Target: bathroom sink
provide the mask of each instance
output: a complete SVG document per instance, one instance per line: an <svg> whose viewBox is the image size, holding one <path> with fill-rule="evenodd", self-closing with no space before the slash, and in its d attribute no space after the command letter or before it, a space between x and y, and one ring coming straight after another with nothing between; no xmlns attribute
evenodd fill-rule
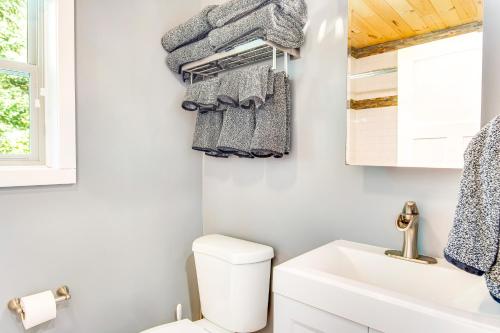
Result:
<svg viewBox="0 0 500 333"><path fill-rule="evenodd" d="M277 294L338 316L386 333L415 332L500 332L500 305L491 299L486 288L484 279L458 270L444 260L438 259L438 263L433 265L420 264L391 258L384 255L386 249L342 240L333 242L291 260L274 268L273 292Z"/></svg>

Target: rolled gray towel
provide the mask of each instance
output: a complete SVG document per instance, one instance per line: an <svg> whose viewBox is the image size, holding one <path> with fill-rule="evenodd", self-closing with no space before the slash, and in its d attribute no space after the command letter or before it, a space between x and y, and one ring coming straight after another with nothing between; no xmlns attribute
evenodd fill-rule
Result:
<svg viewBox="0 0 500 333"><path fill-rule="evenodd" d="M244 109L236 107L229 107L224 114L223 125L217 146L217 150L227 153L234 154L241 157L253 157L251 153L251 143L255 128L255 112L254 108L248 109Z"/></svg>
<svg viewBox="0 0 500 333"><path fill-rule="evenodd" d="M208 13L208 22L214 27L221 27L227 24L238 20L261 7L270 3L274 3L281 7L283 12L292 17L303 27L305 25L307 18L307 7L304 0L231 0L219 6Z"/></svg>
<svg viewBox="0 0 500 333"><path fill-rule="evenodd" d="M237 20L253 11L264 4L268 3L270 0L233 0L225 3L219 6L216 10L212 10L208 15L208 20L210 24L214 27L221 27L229 23Z"/></svg>
<svg viewBox="0 0 500 333"><path fill-rule="evenodd" d="M217 145L220 135L222 127L223 121L223 116L224 112L219 112L215 111L205 112L199 111L197 117L193 139L192 149L205 152L209 152L213 156L220 152L217 149Z"/></svg>
<svg viewBox="0 0 500 333"><path fill-rule="evenodd" d="M461 269L473 274L480 275L486 273L486 281L490 292L496 301L500 302L500 257L498 256L500 249L499 243L500 233L500 116L497 116L473 138L465 153L465 164L460 185L459 200L455 214L454 224L450 233L447 246L444 251L445 257L448 261Z"/></svg>
<svg viewBox="0 0 500 333"><path fill-rule="evenodd" d="M211 46L217 51L228 48L228 46L238 43L240 39L257 31L260 33L261 38L274 42L282 47L297 48L303 45L304 41L304 33L297 22L290 16L284 14L276 4L271 3L234 22L213 30L208 35Z"/></svg>
<svg viewBox="0 0 500 333"><path fill-rule="evenodd" d="M254 107L257 109L265 103L268 92L269 78L271 70L271 65L255 65L239 70L238 74L239 78L239 104L241 108L248 109Z"/></svg>
<svg viewBox="0 0 500 333"><path fill-rule="evenodd" d="M184 46L175 50L167 55L166 62L168 67L175 73L180 74L182 65L207 57L216 53L213 48L210 44L208 37L206 38Z"/></svg>
<svg viewBox="0 0 500 333"><path fill-rule="evenodd" d="M279 158L285 154L287 141L287 96L285 78L285 72L275 73L274 92L273 96L260 108L256 110L256 125L251 145L251 151L254 156L259 157L269 157L273 156Z"/></svg>
<svg viewBox="0 0 500 333"><path fill-rule="evenodd" d="M167 52L171 52L185 45L199 40L205 38L208 33L212 28L208 20L208 14L214 9L218 7L214 5L205 7L200 13L185 22L167 32L162 38L162 46Z"/></svg>

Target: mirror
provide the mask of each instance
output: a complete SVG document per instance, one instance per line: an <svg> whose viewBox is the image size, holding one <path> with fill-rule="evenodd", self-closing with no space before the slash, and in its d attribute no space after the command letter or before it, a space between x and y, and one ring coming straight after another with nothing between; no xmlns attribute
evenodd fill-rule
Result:
<svg viewBox="0 0 500 333"><path fill-rule="evenodd" d="M481 124L482 38L483 5L481 0L349 0L349 39L347 143L346 160L349 165L444 168L463 168L463 152L473 136L480 130Z"/></svg>

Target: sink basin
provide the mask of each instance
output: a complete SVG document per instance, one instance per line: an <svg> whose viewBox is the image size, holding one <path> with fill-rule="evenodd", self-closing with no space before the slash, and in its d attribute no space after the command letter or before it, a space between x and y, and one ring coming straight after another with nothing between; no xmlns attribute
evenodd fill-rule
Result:
<svg viewBox="0 0 500 333"><path fill-rule="evenodd" d="M435 332L500 332L500 304L496 303L489 295L483 278L463 272L441 259L434 265L419 264L391 258L384 255L386 249L347 241L335 241L275 267L273 278L273 292L286 297L386 333Z"/></svg>

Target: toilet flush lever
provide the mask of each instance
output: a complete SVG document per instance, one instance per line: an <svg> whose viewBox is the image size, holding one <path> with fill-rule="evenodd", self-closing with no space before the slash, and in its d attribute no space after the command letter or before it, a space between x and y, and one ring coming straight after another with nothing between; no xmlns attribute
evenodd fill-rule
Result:
<svg viewBox="0 0 500 333"><path fill-rule="evenodd" d="M180 304L178 304L176 308L176 320L178 321L182 320L183 311L182 310L182 305Z"/></svg>

